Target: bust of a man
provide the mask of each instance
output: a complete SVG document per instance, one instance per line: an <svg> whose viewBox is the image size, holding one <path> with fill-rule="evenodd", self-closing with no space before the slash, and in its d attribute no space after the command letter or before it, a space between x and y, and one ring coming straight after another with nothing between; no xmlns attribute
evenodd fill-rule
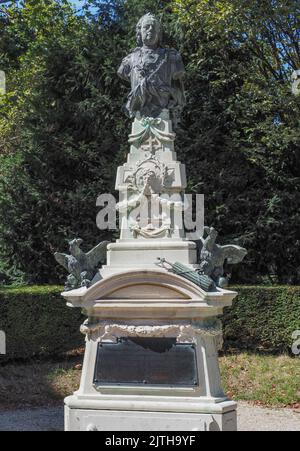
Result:
<svg viewBox="0 0 300 451"><path fill-rule="evenodd" d="M158 117L164 109L169 109L172 118L176 119L185 103L183 78L185 74L185 70L181 56L176 50L162 47L162 28L160 22L156 17L149 13L142 17L137 25L137 35L138 47L129 55L124 59L119 69L118 74L121 78L131 83L131 89L125 109L126 113L131 117L135 117L139 114L142 117Z"/></svg>

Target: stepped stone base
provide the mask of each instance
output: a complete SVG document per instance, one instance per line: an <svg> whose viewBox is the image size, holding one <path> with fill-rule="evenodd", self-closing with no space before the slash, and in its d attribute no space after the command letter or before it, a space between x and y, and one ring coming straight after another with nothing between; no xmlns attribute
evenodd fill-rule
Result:
<svg viewBox="0 0 300 451"><path fill-rule="evenodd" d="M122 410L118 411L101 409L101 403L98 404L98 408L90 409L69 408L67 404L73 405L77 404L76 399L72 397L66 399L65 414L65 427L66 431L166 431L193 431L198 432L207 431L237 431L237 419L236 404L233 402L226 402L219 404L217 410L215 406L211 406L211 411L216 410L220 412L212 413L185 413L163 412L128 411ZM207 404L203 407L207 408Z"/></svg>

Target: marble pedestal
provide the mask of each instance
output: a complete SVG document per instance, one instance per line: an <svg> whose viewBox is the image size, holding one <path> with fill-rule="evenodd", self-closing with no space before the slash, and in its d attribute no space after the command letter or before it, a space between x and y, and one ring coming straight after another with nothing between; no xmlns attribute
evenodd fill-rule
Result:
<svg viewBox="0 0 300 451"><path fill-rule="evenodd" d="M88 317L81 330L86 336L86 349L81 384L79 390L65 400L66 431L226 431L236 430L236 403L229 401L223 393L218 362L218 350L222 344L221 324L216 317L222 313L224 307L231 304L237 293L220 289L208 294L186 279L160 269L147 270L125 271L106 278L88 289L84 288L63 294L69 306L83 308ZM140 338L171 338L179 344L193 346L196 358L197 380L193 386L161 385L126 384L108 385L95 382L95 367L99 344L115 344L121 339ZM179 366L173 371L180 371Z"/></svg>
<svg viewBox="0 0 300 451"><path fill-rule="evenodd" d="M129 137L130 149L126 163L118 168L116 180L116 189L119 193L120 197L118 206L120 222L120 239L108 246L107 259L107 265L101 268L100 274L104 278L114 275L121 271L149 270L154 269L159 258L172 262L178 261L192 269L197 267L197 251L195 243L187 240L184 225L184 192L187 184L185 165L178 162L174 144L175 138L168 110L164 110L158 119L145 118L136 118L132 125L132 132Z"/></svg>
<svg viewBox="0 0 300 451"><path fill-rule="evenodd" d="M198 268L198 262L196 244L188 240L185 227L187 206L185 200L186 177L185 166L178 161L174 145L175 138L169 113L166 109L158 118L135 118L129 138L130 148L126 163L118 168L116 189L120 194L118 206L120 225L120 239L108 246L107 265L102 267L97 278L102 279L90 287L63 293L69 306L82 308L89 320L81 328L86 337L86 349L81 384L79 390L65 400L66 431L223 431L236 430L236 404L228 400L222 390L218 360L218 351L222 343L221 323L216 318L222 314L224 306L230 306L237 293L217 288L215 292L207 293L186 279L157 266L158 259L164 259L172 263L179 262L192 269Z"/></svg>
<svg viewBox="0 0 300 451"><path fill-rule="evenodd" d="M124 241L120 240L116 243L108 245L108 261L106 266L102 267L100 273L103 278L126 270L151 270L157 268L158 259L165 259L172 262L179 261L187 266L191 268L197 268L197 251L195 242L171 240L132 240Z"/></svg>

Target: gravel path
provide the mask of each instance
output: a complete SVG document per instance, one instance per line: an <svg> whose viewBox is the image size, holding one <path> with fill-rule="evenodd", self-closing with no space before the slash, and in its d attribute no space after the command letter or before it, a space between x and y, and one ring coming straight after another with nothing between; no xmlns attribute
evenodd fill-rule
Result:
<svg viewBox="0 0 300 451"><path fill-rule="evenodd" d="M300 412L298 409L297 411L289 409L270 409L253 406L246 403L240 402L238 410L238 425L239 431L300 431Z"/></svg>
<svg viewBox="0 0 300 451"><path fill-rule="evenodd" d="M64 427L64 408L43 408L41 409L33 409L19 410L0 412L0 431L19 431L23 432L28 431L63 431Z"/></svg>
<svg viewBox="0 0 300 451"><path fill-rule="evenodd" d="M277 410L251 406L245 403L239 403L238 418L239 416L239 431L300 431L300 411L295 411L287 409L283 409ZM64 424L63 415L63 408L46 408L44 409L37 409L10 411L0 413L0 431L63 431Z"/></svg>

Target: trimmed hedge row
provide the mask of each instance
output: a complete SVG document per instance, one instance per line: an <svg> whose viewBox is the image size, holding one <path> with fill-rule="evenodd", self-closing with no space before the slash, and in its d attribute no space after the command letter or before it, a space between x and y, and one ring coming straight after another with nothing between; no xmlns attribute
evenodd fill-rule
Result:
<svg viewBox="0 0 300 451"><path fill-rule="evenodd" d="M84 338L79 331L79 327L83 320L80 309L72 309L67 307L65 301L60 295L64 288L57 286L31 286L27 287L0 289L0 329L6 333L7 351L6 358L1 355L0 360L11 359L27 358L35 356L47 356L58 354L78 348L84 344Z"/></svg>
<svg viewBox="0 0 300 451"><path fill-rule="evenodd" d="M256 286L237 286L232 289L238 291L239 295L234 302L232 307L226 309L223 317L224 331L224 350L234 349L239 350L277 352L290 352L293 341L292 336L293 332L300 329L300 286L278 286L274 287Z"/></svg>
<svg viewBox="0 0 300 451"><path fill-rule="evenodd" d="M7 359L27 358L35 356L43 356L59 354L84 345L84 337L79 333L79 328L84 319L79 309L73 309L66 307L64 299L60 295L62 287L54 286L30 287L0 289L0 329L6 333L7 341L7 357L0 357L0 361ZM232 288L239 292L239 296L234 302L233 307L226 309L223 319L224 325L225 350L233 349L238 350L281 352L289 351L292 343L292 333L296 330L300 330L300 287L289 287L240 286Z"/></svg>

